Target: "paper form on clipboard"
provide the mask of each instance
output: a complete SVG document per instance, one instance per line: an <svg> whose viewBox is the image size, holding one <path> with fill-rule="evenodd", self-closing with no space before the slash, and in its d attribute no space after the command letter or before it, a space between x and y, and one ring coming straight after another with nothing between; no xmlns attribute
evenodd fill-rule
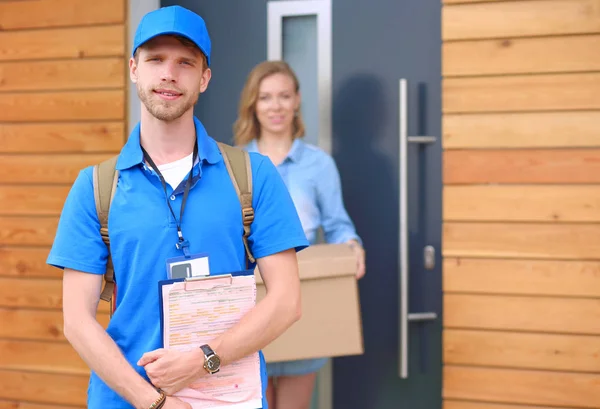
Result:
<svg viewBox="0 0 600 409"><path fill-rule="evenodd" d="M164 348L184 351L198 348L204 344L208 344L219 335L235 325L256 304L256 284L253 272L249 271L244 275L225 275L169 280L159 282L159 296L161 312L161 327ZM259 353L254 353L234 363L221 367L220 371L212 375L206 374L174 396L190 404L193 409L256 409L262 407L262 391Z"/></svg>

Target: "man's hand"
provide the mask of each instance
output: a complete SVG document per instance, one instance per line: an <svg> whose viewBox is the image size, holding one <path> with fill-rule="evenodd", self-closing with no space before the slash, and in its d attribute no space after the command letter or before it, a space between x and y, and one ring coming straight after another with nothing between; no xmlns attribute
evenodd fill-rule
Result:
<svg viewBox="0 0 600 409"><path fill-rule="evenodd" d="M163 409L192 409L191 405L176 398L171 397L167 397L165 404L163 405Z"/></svg>
<svg viewBox="0 0 600 409"><path fill-rule="evenodd" d="M356 278L360 279L364 276L366 271L365 264L365 252L362 246L355 240L349 240L347 243L351 248L355 254L357 263Z"/></svg>
<svg viewBox="0 0 600 409"><path fill-rule="evenodd" d="M192 352L183 352L174 350L158 349L153 351L145 353L138 362L138 365L144 367L149 378L154 386L161 389L169 396L174 394L184 388L197 379L206 373L203 369L198 357Z"/></svg>

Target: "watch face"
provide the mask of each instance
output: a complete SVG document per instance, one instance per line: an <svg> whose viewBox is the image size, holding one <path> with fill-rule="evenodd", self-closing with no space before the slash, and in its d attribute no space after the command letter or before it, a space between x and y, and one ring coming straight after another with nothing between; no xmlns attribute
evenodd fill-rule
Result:
<svg viewBox="0 0 600 409"><path fill-rule="evenodd" d="M212 372L218 370L220 366L220 359L217 355L212 355L207 359L206 366L208 370Z"/></svg>

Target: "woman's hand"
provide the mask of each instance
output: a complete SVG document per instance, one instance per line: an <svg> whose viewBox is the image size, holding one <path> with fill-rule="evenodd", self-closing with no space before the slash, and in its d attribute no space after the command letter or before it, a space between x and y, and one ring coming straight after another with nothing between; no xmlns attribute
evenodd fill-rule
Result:
<svg viewBox="0 0 600 409"><path fill-rule="evenodd" d="M362 246L356 240L352 239L345 243L350 246L355 255L356 259L357 266L356 273L356 279L360 279L364 276L366 272L365 263L365 252Z"/></svg>

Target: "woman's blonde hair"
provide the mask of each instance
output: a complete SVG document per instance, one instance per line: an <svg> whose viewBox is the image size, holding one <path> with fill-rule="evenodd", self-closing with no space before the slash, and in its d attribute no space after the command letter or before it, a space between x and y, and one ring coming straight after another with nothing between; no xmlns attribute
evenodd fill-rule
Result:
<svg viewBox="0 0 600 409"><path fill-rule="evenodd" d="M256 114L256 105L258 98L260 84L265 77L280 73L288 76L294 81L295 93L299 93L299 82L295 74L286 62L282 61L264 61L253 68L249 74L241 94L238 112L238 117L233 126L234 138L235 145L245 145L254 139L260 137L260 126ZM299 108L294 118L292 135L294 139L304 136L305 128Z"/></svg>

